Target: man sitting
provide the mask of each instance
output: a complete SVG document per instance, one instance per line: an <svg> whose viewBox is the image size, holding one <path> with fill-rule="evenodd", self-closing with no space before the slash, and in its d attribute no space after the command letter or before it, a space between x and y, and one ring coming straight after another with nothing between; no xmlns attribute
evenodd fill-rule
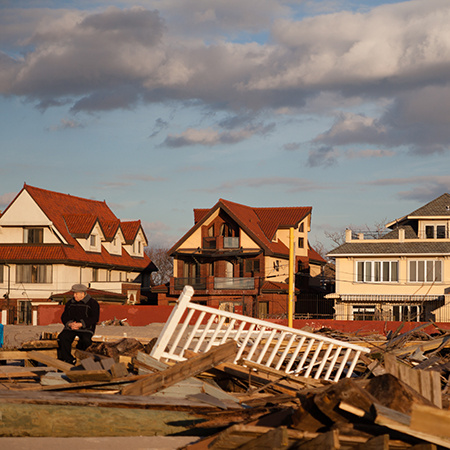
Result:
<svg viewBox="0 0 450 450"><path fill-rule="evenodd" d="M64 329L58 336L58 359L74 365L76 361L71 352L71 348L74 340L77 335L79 339L76 349L85 350L92 344L92 337L95 331L95 327L99 320L99 303L87 293L87 287L83 284L76 284L72 286L73 296L66 304L60 320L64 325Z"/></svg>

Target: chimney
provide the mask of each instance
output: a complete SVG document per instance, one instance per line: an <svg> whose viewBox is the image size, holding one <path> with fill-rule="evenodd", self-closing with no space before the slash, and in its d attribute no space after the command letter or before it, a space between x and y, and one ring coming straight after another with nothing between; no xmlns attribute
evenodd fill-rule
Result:
<svg viewBox="0 0 450 450"><path fill-rule="evenodd" d="M398 238L400 242L404 242L405 240L405 229L403 228L399 228L399 234Z"/></svg>
<svg viewBox="0 0 450 450"><path fill-rule="evenodd" d="M345 232L345 241L347 242L351 242L352 238L352 230L350 229L346 229Z"/></svg>

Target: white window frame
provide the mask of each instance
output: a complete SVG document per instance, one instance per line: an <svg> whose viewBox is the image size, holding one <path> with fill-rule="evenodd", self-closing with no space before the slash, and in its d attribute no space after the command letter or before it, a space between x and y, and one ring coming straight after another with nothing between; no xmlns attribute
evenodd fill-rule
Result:
<svg viewBox="0 0 450 450"><path fill-rule="evenodd" d="M408 283L442 283L443 279L443 261L439 259L412 259L408 261Z"/></svg>
<svg viewBox="0 0 450 450"><path fill-rule="evenodd" d="M426 239L443 239L448 238L450 237L449 226L447 222L435 222L431 223L425 223L423 226L423 237ZM444 234L442 237L442 235L438 237L438 227L444 227ZM433 236L428 237L427 234L427 228L432 228L433 230Z"/></svg>
<svg viewBox="0 0 450 450"><path fill-rule="evenodd" d="M26 284L52 284L52 265L40 264L16 264L16 282Z"/></svg>
<svg viewBox="0 0 450 450"><path fill-rule="evenodd" d="M359 261L355 261L355 282L360 283L399 283L399 260L361 260ZM361 266L363 270L361 274ZM394 266L396 270L393 270Z"/></svg>

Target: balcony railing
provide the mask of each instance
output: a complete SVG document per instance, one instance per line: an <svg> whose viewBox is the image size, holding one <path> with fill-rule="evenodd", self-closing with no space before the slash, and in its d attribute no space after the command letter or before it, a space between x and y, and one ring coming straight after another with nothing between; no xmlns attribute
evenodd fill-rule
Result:
<svg viewBox="0 0 450 450"><path fill-rule="evenodd" d="M204 237L203 240L203 248L206 249L216 249L216 238L214 237Z"/></svg>
<svg viewBox="0 0 450 450"><path fill-rule="evenodd" d="M174 278L174 289L177 290L181 290L187 285L192 286L197 290L206 290L206 278L204 277L188 277L186 278Z"/></svg>
<svg viewBox="0 0 450 450"><path fill-rule="evenodd" d="M223 243L223 247L226 248L230 249L231 248L239 248L239 237L224 237Z"/></svg>
<svg viewBox="0 0 450 450"><path fill-rule="evenodd" d="M247 277L248 278L216 277L214 280L214 289L220 289L225 290L223 289L238 290L250 290L255 289L255 279Z"/></svg>

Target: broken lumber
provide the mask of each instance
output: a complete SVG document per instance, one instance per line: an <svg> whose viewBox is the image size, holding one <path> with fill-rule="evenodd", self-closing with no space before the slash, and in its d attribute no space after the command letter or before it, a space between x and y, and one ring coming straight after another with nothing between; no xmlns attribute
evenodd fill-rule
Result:
<svg viewBox="0 0 450 450"><path fill-rule="evenodd" d="M411 416L390 409L378 404L374 404L375 420L373 421L377 424L419 439L439 445L445 448L450 448L450 439L437 436L426 432L413 429L410 425L411 420Z"/></svg>
<svg viewBox="0 0 450 450"><path fill-rule="evenodd" d="M32 359L39 362L65 372L70 370L73 366L73 365L49 356L48 355L44 355L37 351L27 351L29 359Z"/></svg>
<svg viewBox="0 0 450 450"><path fill-rule="evenodd" d="M414 430L424 432L445 438L450 439L450 412L428 406L416 404L412 404L411 420L410 427Z"/></svg>
<svg viewBox="0 0 450 450"><path fill-rule="evenodd" d="M417 369L413 369L398 360L394 355L386 354L385 357L385 367L387 371L409 386L439 408L442 408L442 403L441 382L439 373L434 371L428 371Z"/></svg>
<svg viewBox="0 0 450 450"><path fill-rule="evenodd" d="M169 368L161 372L148 375L146 378L124 387L122 391L122 395L149 395L174 384L187 378L195 376L205 371L214 367L220 363L236 355L237 351L237 344L233 341L229 341L224 344L212 349L206 353L198 355L188 360L180 362Z"/></svg>

